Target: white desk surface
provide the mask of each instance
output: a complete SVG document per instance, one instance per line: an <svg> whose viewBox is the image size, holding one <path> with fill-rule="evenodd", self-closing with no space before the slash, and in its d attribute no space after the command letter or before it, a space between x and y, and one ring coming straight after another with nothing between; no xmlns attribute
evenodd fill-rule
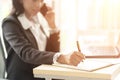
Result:
<svg viewBox="0 0 120 80"><path fill-rule="evenodd" d="M38 77L45 78L48 80L51 80L53 78L61 79L70 80L81 80L79 79L84 80L120 80L120 64L116 64L118 65L115 65L101 69L91 72L83 71L72 69L71 69L60 67L55 66L51 65L42 65L35 68L33 70L34 77ZM119 63L120 61L120 59L96 59L94 60L98 60L102 61L101 60L103 61L115 63Z"/></svg>

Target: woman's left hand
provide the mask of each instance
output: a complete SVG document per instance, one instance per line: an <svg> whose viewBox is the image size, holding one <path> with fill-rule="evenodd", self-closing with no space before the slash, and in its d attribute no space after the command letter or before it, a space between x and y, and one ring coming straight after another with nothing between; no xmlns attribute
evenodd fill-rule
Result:
<svg viewBox="0 0 120 80"><path fill-rule="evenodd" d="M55 21L55 15L54 11L50 8L48 6L48 10L45 16L46 19L51 29L52 27L52 29L56 28Z"/></svg>

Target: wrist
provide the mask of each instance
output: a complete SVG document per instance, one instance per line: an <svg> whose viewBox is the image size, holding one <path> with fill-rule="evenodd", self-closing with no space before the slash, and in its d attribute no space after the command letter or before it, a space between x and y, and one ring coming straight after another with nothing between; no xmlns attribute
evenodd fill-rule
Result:
<svg viewBox="0 0 120 80"><path fill-rule="evenodd" d="M68 64L68 62L65 55L62 54L58 57L57 62L64 64Z"/></svg>
<svg viewBox="0 0 120 80"><path fill-rule="evenodd" d="M56 53L53 57L53 61L54 65L56 63L58 63L57 60L60 55L62 54L58 52L59 53Z"/></svg>
<svg viewBox="0 0 120 80"><path fill-rule="evenodd" d="M51 29L55 29L56 27L55 23L48 23Z"/></svg>
<svg viewBox="0 0 120 80"><path fill-rule="evenodd" d="M49 32L50 30L50 34L56 33L60 31L58 28L53 28L55 29L50 28Z"/></svg>

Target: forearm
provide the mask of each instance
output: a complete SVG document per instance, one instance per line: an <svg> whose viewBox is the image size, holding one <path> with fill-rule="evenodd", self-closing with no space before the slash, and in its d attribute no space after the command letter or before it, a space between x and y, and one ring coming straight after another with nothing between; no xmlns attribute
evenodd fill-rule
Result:
<svg viewBox="0 0 120 80"><path fill-rule="evenodd" d="M46 51L47 50L48 51L59 52L60 50L60 40L59 42L60 37L59 36L60 32L55 33L51 34L47 41Z"/></svg>

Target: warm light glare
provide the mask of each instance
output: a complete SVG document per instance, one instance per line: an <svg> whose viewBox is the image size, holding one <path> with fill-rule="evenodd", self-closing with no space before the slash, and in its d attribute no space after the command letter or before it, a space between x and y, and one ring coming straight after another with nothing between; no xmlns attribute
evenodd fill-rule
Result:
<svg viewBox="0 0 120 80"><path fill-rule="evenodd" d="M117 33L117 35L119 34L120 24L120 0L59 0L59 7L56 8L59 8L59 15L55 15L61 17L57 18L59 22L58 23L59 26L62 31L61 36L61 47L62 51L73 51L71 50L76 49L75 42L76 40L81 39L85 39L95 41L95 40L99 42L100 40L101 44L104 44L105 42L105 45L116 44L117 38L119 36L115 36ZM58 6L57 4L56 6ZM78 31L80 32L77 32ZM110 36L111 35L113 36Z"/></svg>

